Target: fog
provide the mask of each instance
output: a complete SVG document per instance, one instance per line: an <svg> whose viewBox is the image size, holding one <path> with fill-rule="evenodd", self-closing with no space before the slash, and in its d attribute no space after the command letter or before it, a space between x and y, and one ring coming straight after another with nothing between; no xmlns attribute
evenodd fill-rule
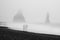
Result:
<svg viewBox="0 0 60 40"><path fill-rule="evenodd" d="M60 8L59 9L60 5L59 6L60 1L58 0L49 0L51 1L45 0L0 0L0 21L12 22L13 20L14 15L18 13L16 12L18 12L20 8L22 10L22 14L23 14L27 22L44 22L45 18L47 13L49 13L51 17L50 18L51 22L60 22L59 19L60 21L60 14L59 16L60 10L59 12Z"/></svg>
<svg viewBox="0 0 60 40"><path fill-rule="evenodd" d="M10 23L14 21L14 16L16 16L16 15L18 16L19 15L21 16L20 14L22 14L24 18L25 22L28 22L28 23L44 23L46 19L47 13L49 14L50 17L49 17L50 18L50 21L51 23L60 23L60 15L59 14L60 13L59 9L60 10L59 6L60 7L59 3L60 4L60 1L59 0L49 0L49 1L48 0L0 0L0 21L7 22L7 23ZM21 20L19 19L19 16L17 20L20 20L21 23ZM21 11L18 13L18 11ZM19 13L20 13L20 14Z"/></svg>
<svg viewBox="0 0 60 40"><path fill-rule="evenodd" d="M11 29L15 29L15 30L23 30L23 27L22 26L23 26L23 24L28 24L28 23L32 23L32 25L31 25L28 27L28 31L34 30L33 31L36 30L36 32L39 32L40 31L41 32L53 33L54 34L55 33L55 34L59 34L59 31L58 30L59 30L59 28L55 28L55 26L53 27L49 25L47 26L47 25L41 25L39 23L45 23L46 20L47 13L49 14L49 18L51 23L57 23L58 24L60 23L60 1L59 0L0 0L0 22L7 23L8 24L7 26L9 26ZM33 23L35 23L35 25L33 25ZM44 30L43 31L41 31L44 28ZM52 25L55 25L55 24L52 24ZM50 30L52 29L53 31ZM37 23L38 25L36 25ZM38 25L40 25L39 27ZM18 27L16 27L17 25ZM23 23L23 24L20 23ZM55 30L55 29L57 29ZM59 25L58 25L59 26ZM38 26L38 27L37 27ZM54 30L53 29L54 29ZM39 30L39 31L38 31ZM49 32L48 32L49 31Z"/></svg>

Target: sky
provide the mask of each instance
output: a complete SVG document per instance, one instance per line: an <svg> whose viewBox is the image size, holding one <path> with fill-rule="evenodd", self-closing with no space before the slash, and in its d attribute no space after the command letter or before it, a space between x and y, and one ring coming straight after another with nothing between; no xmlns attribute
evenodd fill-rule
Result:
<svg viewBox="0 0 60 40"><path fill-rule="evenodd" d="M51 23L57 23L57 24L60 23L60 1L59 0L0 0L0 20L2 22L3 21L4 24L6 22L8 23L8 26L11 26L10 28L12 28L12 29L17 29L17 30L20 30L21 27L21 30L24 28L22 27L23 26L18 23L18 24L16 24L15 23L14 24L12 23L15 20L15 22L27 22L27 23L44 23L46 19L47 13L49 13L50 16L50 21ZM49 31L49 33L51 32L51 29L47 27L46 27L46 25L43 25L43 26L42 25L40 26L41 29L41 31L43 28L44 27L44 31L46 32L47 31L48 32ZM31 27L33 29L39 30L39 26L38 27L36 25L31 25ZM55 26L54 26L54 28L51 27L52 28L52 30L54 29L54 33L58 32L58 30L60 30L60 29L57 29L56 32L55 32ZM48 25L50 27L50 25ZM17 28L16 26L18 26ZM46 28L48 29L46 30ZM12 26L14 26L12 27ZM20 11L20 12L19 11ZM15 18L15 19L14 18ZM17 19L17 20L16 19ZM20 19L21 19L21 20ZM11 23L11 24L10 24ZM55 25L55 24L54 24ZM58 25L59 26L59 25ZM33 27L32 27L33 26ZM41 26L42 26L42 27ZM30 27L29 28L30 28ZM46 31L45 31L46 30ZM53 32L53 31L52 32Z"/></svg>
<svg viewBox="0 0 60 40"><path fill-rule="evenodd" d="M15 14L17 14L20 8L22 10L22 14L23 14L26 20L26 22L36 23L37 22L44 22L45 18L47 13L49 13L51 17L50 18L51 22L60 22L59 19L60 21L60 14L59 16L60 10L59 12L60 8L58 7L60 7L59 3L60 1L58 0L54 0L56 1L52 0L48 1L49 0L0 0L0 18L1 16L0 21L12 22L13 20L13 16L14 18Z"/></svg>

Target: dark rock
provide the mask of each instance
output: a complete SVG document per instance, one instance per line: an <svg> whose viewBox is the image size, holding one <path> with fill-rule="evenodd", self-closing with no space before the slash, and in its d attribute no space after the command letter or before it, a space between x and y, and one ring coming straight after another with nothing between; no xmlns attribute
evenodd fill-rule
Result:
<svg viewBox="0 0 60 40"><path fill-rule="evenodd" d="M58 35L53 35L47 34L43 34L39 33L41 34L29 32L23 31L21 31L10 29L3 27L1 27L0 30L0 40L60 40L60 36Z"/></svg>

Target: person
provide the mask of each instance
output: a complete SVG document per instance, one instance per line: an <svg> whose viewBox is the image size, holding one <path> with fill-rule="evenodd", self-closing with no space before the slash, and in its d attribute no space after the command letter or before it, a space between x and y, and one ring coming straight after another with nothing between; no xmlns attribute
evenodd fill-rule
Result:
<svg viewBox="0 0 60 40"><path fill-rule="evenodd" d="M27 24L23 24L23 31L27 31L28 24L27 26Z"/></svg>

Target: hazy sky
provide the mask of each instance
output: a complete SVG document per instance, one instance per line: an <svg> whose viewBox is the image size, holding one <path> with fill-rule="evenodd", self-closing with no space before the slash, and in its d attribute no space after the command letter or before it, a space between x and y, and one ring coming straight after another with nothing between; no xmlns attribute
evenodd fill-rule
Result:
<svg viewBox="0 0 60 40"><path fill-rule="evenodd" d="M49 13L51 17L50 18L53 23L53 21L56 22L60 22L59 19L60 21L60 14L59 16L60 10L59 12L60 8L60 4L59 6L60 1L58 0L49 0L51 1L45 0L0 0L0 13L1 19L0 17L1 21L3 20L4 21L8 21L6 20L10 21L14 20L12 19L14 15L18 12L19 9L22 9L22 12L27 22L43 22L45 19L47 13Z"/></svg>

